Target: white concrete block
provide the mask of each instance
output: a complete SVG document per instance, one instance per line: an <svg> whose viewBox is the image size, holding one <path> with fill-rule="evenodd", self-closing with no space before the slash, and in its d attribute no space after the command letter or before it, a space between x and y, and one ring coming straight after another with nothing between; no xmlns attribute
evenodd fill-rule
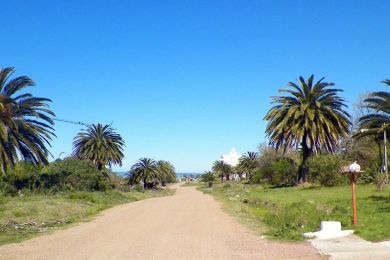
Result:
<svg viewBox="0 0 390 260"><path fill-rule="evenodd" d="M303 234L304 236L309 238L324 239L329 239L342 237L347 236L353 234L354 230L341 230L341 222L337 221L322 221L321 224L321 230L316 232L308 232Z"/></svg>

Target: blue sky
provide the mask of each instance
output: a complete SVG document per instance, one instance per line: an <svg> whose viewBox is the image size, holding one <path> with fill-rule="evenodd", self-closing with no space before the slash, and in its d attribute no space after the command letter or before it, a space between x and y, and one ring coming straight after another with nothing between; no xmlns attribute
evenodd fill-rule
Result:
<svg viewBox="0 0 390 260"><path fill-rule="evenodd" d="M64 1L2 1L0 11L0 67L15 66L19 75L29 75L38 85L30 90L36 95L53 99L52 108L59 118L94 123L111 123L126 141L124 166L119 170L126 171L139 157L150 157L172 161L180 172L199 172L209 169L212 162L235 146L240 153L256 149L259 143L266 141L264 132L266 124L262 119L270 107L270 96L300 75L307 76L314 74L318 77L323 76L345 90L343 95L351 105L362 92L384 89L380 81L390 77L390 1L191 1ZM80 129L77 125L57 123L55 127L57 136L52 143L52 153L55 158L62 152L71 153L73 138Z"/></svg>

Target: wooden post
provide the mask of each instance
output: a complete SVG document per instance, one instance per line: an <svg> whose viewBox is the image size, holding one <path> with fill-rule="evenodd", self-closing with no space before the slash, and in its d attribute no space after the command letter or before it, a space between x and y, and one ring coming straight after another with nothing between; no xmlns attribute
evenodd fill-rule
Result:
<svg viewBox="0 0 390 260"><path fill-rule="evenodd" d="M352 192L352 209L353 217L352 224L355 225L357 224L357 216L356 199L356 173L351 173Z"/></svg>
<svg viewBox="0 0 390 260"><path fill-rule="evenodd" d="M387 142L387 136L386 129L384 129L383 137L384 139L384 172L386 175L386 179L388 176L388 171L387 154L387 146L386 148Z"/></svg>

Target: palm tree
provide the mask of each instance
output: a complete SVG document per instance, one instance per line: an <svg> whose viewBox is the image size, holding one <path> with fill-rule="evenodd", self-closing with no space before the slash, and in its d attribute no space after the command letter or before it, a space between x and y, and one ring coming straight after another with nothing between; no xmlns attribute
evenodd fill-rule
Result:
<svg viewBox="0 0 390 260"><path fill-rule="evenodd" d="M359 119L359 125L360 129L364 128L369 129L377 129L382 127L382 126L390 123L390 92L381 91L379 92L374 92L369 95L364 101L366 107L373 112L363 116ZM356 136L361 137L372 134L370 131L362 132L360 130L360 134ZM385 80L382 82L389 86L390 86L390 80Z"/></svg>
<svg viewBox="0 0 390 260"><path fill-rule="evenodd" d="M163 185L168 182L173 182L176 178L175 168L174 167L170 162L162 160L160 160L156 162L156 169L158 177L162 185Z"/></svg>
<svg viewBox="0 0 390 260"><path fill-rule="evenodd" d="M36 85L31 78L24 76L16 77L12 79L10 78L15 71L11 66L7 68L0 68L0 168L4 172L17 161L19 157L23 160L28 161L36 165L41 164L47 164L50 153L47 148L50 144L51 138L55 136L53 127L54 123L51 117L55 115L49 108L50 99L35 97L29 93L19 93L27 87Z"/></svg>
<svg viewBox="0 0 390 260"><path fill-rule="evenodd" d="M302 160L298 180L300 181L307 181L307 174L308 170L305 165L309 156L322 152L334 153L337 149L339 140L348 135L350 124L350 116L345 109L346 107L344 99L337 95L343 90L329 87L334 87L334 83L323 82L324 78L314 83L314 76L312 75L306 80L300 76L297 84L289 82L288 86L293 89L282 89L278 91L289 95L272 97L274 106L268 112L264 119L269 121L266 129L266 133L270 140L270 145L277 149L282 148L287 149L300 147L302 151Z"/></svg>
<svg viewBox="0 0 390 260"><path fill-rule="evenodd" d="M226 174L226 179L229 180L230 180L230 174L232 170L232 167L228 164L221 160L216 160L218 161L215 161L212 167L212 170L217 173L218 173L221 179L222 182L224 177Z"/></svg>
<svg viewBox="0 0 390 260"><path fill-rule="evenodd" d="M146 188L148 183L153 182L157 179L159 175L157 169L157 162L154 160L150 158L141 158L137 163L132 166L130 171L130 175L132 175L135 182L138 182L143 181L144 186L144 190Z"/></svg>
<svg viewBox="0 0 390 260"><path fill-rule="evenodd" d="M121 136L115 132L109 125L95 124L88 126L86 130L82 130L74 139L73 146L73 154L79 158L91 160L97 167L100 170L107 165L111 166L113 164L117 164L121 166L123 157L123 150L124 142Z"/></svg>
<svg viewBox="0 0 390 260"><path fill-rule="evenodd" d="M380 148L380 143L383 138L383 133L387 131L390 127L390 92L380 91L371 93L364 101L366 109L368 108L369 113L359 118L358 124L359 126L359 131L352 136L357 139L360 139L366 136L374 136L375 140ZM388 86L390 86L390 80L381 81ZM381 149L379 149L379 154L383 163L384 161L381 154Z"/></svg>
<svg viewBox="0 0 390 260"><path fill-rule="evenodd" d="M214 183L216 178L213 172L207 171L201 176L201 181L205 183L207 183L209 189L210 188L212 187Z"/></svg>
<svg viewBox="0 0 390 260"><path fill-rule="evenodd" d="M250 152L248 151L247 153L240 157L239 162L238 168L242 170L246 173L247 178L251 179L254 172L258 165L258 153L254 152Z"/></svg>

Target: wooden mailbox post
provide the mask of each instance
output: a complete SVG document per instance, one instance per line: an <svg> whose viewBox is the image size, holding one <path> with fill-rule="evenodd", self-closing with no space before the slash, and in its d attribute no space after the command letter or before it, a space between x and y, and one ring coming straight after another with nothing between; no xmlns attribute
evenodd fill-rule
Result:
<svg viewBox="0 0 390 260"><path fill-rule="evenodd" d="M351 174L352 197L352 216L353 214L352 220L352 224L355 225L357 224L357 215L356 196L356 178L357 174L361 172L360 169L360 165L358 165L356 161L354 163L348 166L341 167L340 171L343 173Z"/></svg>

